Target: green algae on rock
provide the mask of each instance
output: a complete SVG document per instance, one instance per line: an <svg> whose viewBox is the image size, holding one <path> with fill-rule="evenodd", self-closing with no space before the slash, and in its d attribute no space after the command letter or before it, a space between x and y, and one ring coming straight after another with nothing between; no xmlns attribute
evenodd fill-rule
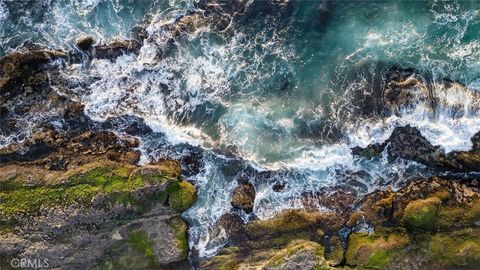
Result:
<svg viewBox="0 0 480 270"><path fill-rule="evenodd" d="M348 265L369 267L374 268L382 268L386 266L393 257L407 245L410 241L409 235L404 232L384 232L379 230L371 235L367 233L354 233L349 236L347 249L345 255L346 260Z"/></svg>
<svg viewBox="0 0 480 270"><path fill-rule="evenodd" d="M158 163L141 166L112 162L93 162L65 172L54 172L59 177L57 181L39 179L33 183L21 182L23 170L18 170L17 178L2 180L0 186L0 221L2 225L0 251L1 256L19 256L28 251L28 245L41 245L40 251L44 252L54 266L74 264L89 267L97 266L108 269L129 268L134 266L155 267L185 260L188 253L187 225L180 217L181 212L192 205L196 198L194 185L180 180L180 167L178 162L165 160ZM47 252L52 251L61 239L70 239L62 242L63 249L76 251L68 263ZM35 240L29 237L30 234L60 236L44 240ZM76 239L88 239L78 244ZM132 261L136 261L137 265L131 265ZM25 246L17 243L30 243Z"/></svg>
<svg viewBox="0 0 480 270"><path fill-rule="evenodd" d="M179 211L187 209L195 200L195 189L190 183L178 181L179 173L178 168L158 167L156 175L148 174L144 177L136 170L135 166L120 165L116 167L97 167L86 172L73 175L63 182L49 185L25 185L13 180L4 181L0 182L0 198L2 202L0 209L3 217L10 217L16 214L38 212L41 208L58 206L63 207L75 204L90 204L99 195L103 196L109 203L142 204L141 200L134 197L132 192L153 185L163 184L169 182L168 188L164 191L165 195L159 194L158 199L164 199L169 198L169 203L172 208Z"/></svg>
<svg viewBox="0 0 480 270"><path fill-rule="evenodd" d="M437 216L439 208L441 204L441 199L434 197L430 197L426 199L421 199L409 202L405 208L403 216L403 220L408 228L415 229L426 229L426 230L435 228L437 220Z"/></svg>
<svg viewBox="0 0 480 270"><path fill-rule="evenodd" d="M218 255L203 262L202 266L206 269L274 269L292 269L285 266L295 262L298 254L306 258L311 246L320 246L322 250L322 263L313 267L309 263L316 260L311 257L302 269L328 269L334 267L346 269L474 269L480 262L479 251L480 197L480 190L476 179L463 180L445 179L434 177L413 181L397 191L390 189L369 194L348 212L341 215L337 213L299 210L286 210L269 219L251 221L245 225L241 222L236 222L230 217L225 217L229 222L222 223L231 235L232 245L221 250ZM351 230L343 242L338 232L344 225ZM302 245L294 243L310 243L300 252ZM371 229L365 233L365 227ZM232 226L241 228L233 230Z"/></svg>

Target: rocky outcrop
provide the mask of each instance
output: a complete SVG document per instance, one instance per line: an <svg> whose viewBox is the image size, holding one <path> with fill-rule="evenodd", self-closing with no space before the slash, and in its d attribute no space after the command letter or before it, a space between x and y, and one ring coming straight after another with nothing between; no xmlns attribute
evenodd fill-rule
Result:
<svg viewBox="0 0 480 270"><path fill-rule="evenodd" d="M114 40L106 44L93 46L92 57L100 59L114 59L121 55L128 54L138 54L141 47L141 43L139 41L131 39L133 40Z"/></svg>
<svg viewBox="0 0 480 270"><path fill-rule="evenodd" d="M41 49L37 49L33 50L21 50L0 58L0 91L1 97L0 101L4 101L6 99L11 98L19 94L23 84L29 85L33 83L41 84L46 82L41 78L32 77L35 73L42 72L47 69L44 65L56 59L67 59L67 54L61 51Z"/></svg>
<svg viewBox="0 0 480 270"><path fill-rule="evenodd" d="M393 67L386 72L385 79L386 83L385 84L383 95L384 104L387 109L393 112L397 112L402 109L414 106L418 103L427 102L431 95L429 88L422 77L418 72L411 68L403 69L397 67Z"/></svg>
<svg viewBox="0 0 480 270"><path fill-rule="evenodd" d="M195 188L189 183L180 180L180 168L177 162L167 161L142 167L109 161L96 161L64 172L53 172L49 170L29 165L3 165L0 177L0 222L2 226L0 252L4 264L13 258L24 258L31 257L48 259L50 267L66 269L91 268L98 265L109 265L124 268L133 263L165 264L185 260L188 252L187 235L187 224L178 216L195 201Z"/></svg>
<svg viewBox="0 0 480 270"><path fill-rule="evenodd" d="M384 78L383 101L385 108L389 111L395 113L400 113L400 111L410 109L418 105L422 105L433 113L440 111L447 113L454 118L461 117L467 114L480 109L480 97L477 92L458 82L446 78L438 82L430 80L415 69L409 68L392 67L385 73Z"/></svg>
<svg viewBox="0 0 480 270"><path fill-rule="evenodd" d="M0 149L0 268L10 269L11 259L38 258L47 261L48 267L56 269L90 269L103 267L117 269L170 267L174 263L186 261L188 252L187 224L179 215L196 201L196 189L191 183L181 180L180 163L166 159L153 164L137 166L140 156L138 149L139 141L133 136L152 132L140 119L132 117L121 117L111 118L102 123L95 122L85 114L83 105L62 95L62 90L70 86L59 76L62 66L72 59L66 53L36 47L11 54L0 59L0 132L6 136L23 136ZM124 51L121 44L108 47L91 47L96 56L110 58L129 51ZM90 47L83 42L77 46Z"/></svg>
<svg viewBox="0 0 480 270"><path fill-rule="evenodd" d="M417 179L396 192L390 189L375 192L356 202L344 215L334 208L330 211L287 210L270 219L253 221L246 224L235 222L233 216L223 218L222 225L233 228L225 230L233 236L231 245L225 248L216 256L203 262L202 267L208 269L296 269L333 269L339 267L350 269L445 269L473 269L480 261L478 239L480 219L480 187L477 180L449 180L435 177L428 179ZM316 251L313 257L312 250Z"/></svg>
<svg viewBox="0 0 480 270"><path fill-rule="evenodd" d="M475 146L469 151L455 151L447 154L440 146L434 146L415 128L408 125L403 127L396 127L389 138L384 142L380 144L373 144L366 147L367 148L356 147L352 149L352 154L371 159L386 150L389 157L393 159L398 158L415 161L423 164L435 170L458 172L474 172L480 170L480 156L477 148L478 140L478 134L472 137L472 144Z"/></svg>
<svg viewBox="0 0 480 270"><path fill-rule="evenodd" d="M83 35L85 36L81 36L76 39L76 44L78 48L84 51L88 51L92 46L94 42L94 41L93 37Z"/></svg>
<svg viewBox="0 0 480 270"><path fill-rule="evenodd" d="M462 268L469 269L479 262L477 239L478 239L478 222L480 218L480 212L478 206L480 191L477 180L448 180L437 178L415 181L397 192L388 191L384 192L378 192L370 196L377 196L376 200L372 200L352 214L351 218L347 224L354 227L365 223L374 226L373 235L355 231L349 236L346 254L346 263L352 266L365 267L369 266L387 269L427 269L431 267L438 269L455 269Z"/></svg>

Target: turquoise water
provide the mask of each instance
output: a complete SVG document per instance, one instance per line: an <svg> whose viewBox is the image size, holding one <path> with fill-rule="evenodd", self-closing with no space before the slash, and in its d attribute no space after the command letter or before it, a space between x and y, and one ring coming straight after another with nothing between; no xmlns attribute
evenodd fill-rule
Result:
<svg viewBox="0 0 480 270"><path fill-rule="evenodd" d="M235 15L228 29L220 30L208 25L174 38L174 50L166 41L172 36L164 27L185 14L196 9L196 1L34 1L30 3L5 1L0 4L0 55L11 51L27 40L57 48L72 49L74 39L81 34L90 34L101 43L117 37L129 37L132 26L144 24L150 36L145 42L139 55L123 55L112 63L107 60L94 60L89 66L75 65L64 71L66 79L85 82L89 87L68 89L66 94L83 101L89 116L101 122L109 116L129 114L144 118L157 133L142 138L143 163L162 157L181 157L195 149L202 152L202 167L199 174L190 177L199 187L199 201L183 215L190 221L191 246L196 248L201 256L212 256L228 239L215 224L219 217L230 210L229 198L239 176L245 174L255 183L257 192L254 214L264 219L283 209L305 207L300 198L307 193L313 193L323 186L332 186L355 182L354 188L361 194L401 183L412 177L429 174L429 170L415 163L401 160L389 161L383 156L373 160L364 160L351 156L349 148L385 140L396 126L409 124L418 128L432 143L443 146L447 152L471 147L470 137L480 129L480 119L475 106L468 107L468 112L458 118L451 118L448 105L433 112L424 104L419 104L411 110L392 115L381 110L382 75L390 66L415 67L435 88L445 78L461 82L471 91L480 91L480 24L480 2L474 1L249 1L245 12ZM466 102L453 93L446 93L447 104ZM278 193L272 191L272 186L279 183L286 184L285 191ZM233 161L242 163L231 171ZM157 56L158 51L164 51L161 61ZM272 172L262 176L262 170Z"/></svg>

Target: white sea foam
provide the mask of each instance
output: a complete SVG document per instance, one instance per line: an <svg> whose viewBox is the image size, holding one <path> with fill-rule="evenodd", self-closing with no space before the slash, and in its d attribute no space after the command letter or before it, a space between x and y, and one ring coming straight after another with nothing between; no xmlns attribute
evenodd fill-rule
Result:
<svg viewBox="0 0 480 270"><path fill-rule="evenodd" d="M0 21L2 21L6 19L8 17L9 13L8 9L3 2L0 2Z"/></svg>
<svg viewBox="0 0 480 270"><path fill-rule="evenodd" d="M231 208L230 202L231 194L236 185L235 181L228 180L219 169L223 159L210 151L206 151L205 156L203 160L204 166L201 173L195 177L195 183L197 187L197 203L185 212L183 216L194 223L190 231L190 236L193 241L190 242L190 247L195 247L199 252L201 257L208 257L212 256L225 244L228 239L225 234L222 228L218 229L213 226L221 216L228 212Z"/></svg>

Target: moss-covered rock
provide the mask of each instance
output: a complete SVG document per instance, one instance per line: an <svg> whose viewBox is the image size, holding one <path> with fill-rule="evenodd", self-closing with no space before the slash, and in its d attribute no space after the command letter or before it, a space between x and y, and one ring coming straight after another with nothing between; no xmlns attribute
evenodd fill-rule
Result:
<svg viewBox="0 0 480 270"><path fill-rule="evenodd" d="M321 266L328 270L324 257L324 247L317 243L309 241L293 241L286 247L275 252L273 256L265 263L262 269L272 269L322 269Z"/></svg>
<svg viewBox="0 0 480 270"><path fill-rule="evenodd" d="M333 231L337 230L341 227L343 220L340 216L333 212L311 212L303 210L287 210L280 213L273 218L265 220L254 221L248 224L246 229L249 236L254 238L258 237L262 237L270 235L277 235L292 232L290 233L299 232L304 233L306 232L310 234L310 237L315 235L315 233L319 228Z"/></svg>
<svg viewBox="0 0 480 270"><path fill-rule="evenodd" d="M465 269L472 269L477 268L480 262L480 229L476 228L470 228L452 232L442 233L437 233L431 237L428 246L429 265L433 268L442 269L456 269L460 268ZM425 265L425 269L429 266Z"/></svg>
<svg viewBox="0 0 480 270"><path fill-rule="evenodd" d="M0 205L0 211L3 217L9 217L21 213L30 213L37 212L41 209L46 207L67 206L74 204L89 204L97 194L110 195L116 199L122 199L119 195L125 192L131 192L144 186L144 183L141 178L130 179L126 177L121 176L110 168L95 168L85 173L82 173L72 176L64 183L60 183L49 185L26 185L16 181L15 179L8 181L2 181L0 185L0 198L2 202ZM132 168L123 167L120 169L131 170Z"/></svg>
<svg viewBox="0 0 480 270"><path fill-rule="evenodd" d="M180 218L179 217L168 220L167 223L171 229L174 233L174 234L176 249L180 251L180 257L186 259L188 254L188 237L187 233L188 229L187 224ZM169 247L164 247L167 248L171 248Z"/></svg>
<svg viewBox="0 0 480 270"><path fill-rule="evenodd" d="M103 270L112 269L149 269L154 268L157 263L154 253L154 242L150 239L145 231L137 230L130 233L125 241L121 244L117 244L108 251L114 259L112 260L108 259L104 259L99 262L99 268Z"/></svg>
<svg viewBox="0 0 480 270"><path fill-rule="evenodd" d="M180 217L176 216L168 219L157 217L141 222L135 221L117 231L117 242L105 251L98 264L107 269L156 269L175 262L186 260L188 253L187 225Z"/></svg>
<svg viewBox="0 0 480 270"><path fill-rule="evenodd" d="M344 248L341 241L340 237L336 236L333 236L326 241L327 243L325 251L325 258L327 259L330 266L336 266L341 264L344 258Z"/></svg>
<svg viewBox="0 0 480 270"><path fill-rule="evenodd" d="M480 198L476 198L469 201L462 203L454 203L446 204L441 207L438 212L438 216L437 227L441 230L446 230L454 228L460 228L480 225Z"/></svg>
<svg viewBox="0 0 480 270"><path fill-rule="evenodd" d="M66 252L76 252L68 258L76 265L82 265L88 268L99 266L108 269L144 269L186 260L188 252L187 224L179 216L181 212L191 206L195 200L195 188L192 184L180 180L180 167L178 162L170 161L163 161L157 164L137 166L113 162L94 162L62 173L54 172L57 177L54 181L40 178L30 182L23 179L20 171L12 179L0 179L0 228L0 236L13 233L8 238L27 242L28 245L0 245L0 256L7 254L22 254L29 245L40 245L39 252L43 252L45 258L51 259L51 266L65 265L64 259L55 257L55 248L59 247ZM47 240L29 240L28 233L56 236ZM58 239L63 239L61 247L57 243ZM80 247L77 239L83 239Z"/></svg>
<svg viewBox="0 0 480 270"><path fill-rule="evenodd" d="M281 269L298 269L315 270L332 269L324 257L324 247L320 244L312 241L304 240L295 240L280 248L262 249L251 250L248 253L240 247L231 247L223 249L215 257L203 261L201 269L229 270L234 269L262 269L266 270Z"/></svg>
<svg viewBox="0 0 480 270"><path fill-rule="evenodd" d="M50 207L66 207L74 204L79 205L90 206L101 195L103 204L114 204L118 203L135 206L142 209L156 202L163 202L168 199L168 205L176 211L183 211L192 205L196 199L195 188L192 184L179 180L180 173L178 164L167 162L157 166L149 166L140 170L135 166L112 164L101 167L90 167L85 171L80 169L78 173L68 173L64 181L50 184L26 184L16 179L0 181L0 212L3 219L8 219L19 214L36 214L42 209ZM153 186L166 185L165 191L156 192L151 196L140 197L135 195L136 191Z"/></svg>
<svg viewBox="0 0 480 270"><path fill-rule="evenodd" d="M217 255L211 258L202 261L202 268L205 269L228 270L235 270L240 268L241 258L239 258L240 252L240 247L227 247L229 248L224 248L219 251Z"/></svg>
<svg viewBox="0 0 480 270"><path fill-rule="evenodd" d="M392 231L394 232L377 230L371 236L367 233L353 233L349 236L346 253L345 252L346 264L363 268L374 268L381 269L385 267L411 240L407 233L399 231Z"/></svg>
<svg viewBox="0 0 480 270"><path fill-rule="evenodd" d="M436 197L430 197L426 199L421 199L409 202L405 208L402 219L408 229L419 229L430 230L434 229L438 218L438 212L441 204L441 200Z"/></svg>
<svg viewBox="0 0 480 270"><path fill-rule="evenodd" d="M188 209L196 200L196 189L191 183L187 182L178 182L170 185L167 189L169 196L169 206L178 211L182 211Z"/></svg>

